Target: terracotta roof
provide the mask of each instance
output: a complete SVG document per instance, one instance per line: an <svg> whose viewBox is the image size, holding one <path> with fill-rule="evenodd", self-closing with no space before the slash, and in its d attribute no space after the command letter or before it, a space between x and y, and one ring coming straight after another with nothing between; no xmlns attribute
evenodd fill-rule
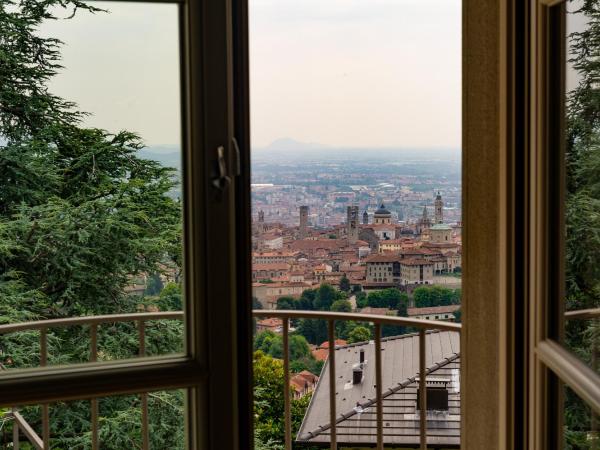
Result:
<svg viewBox="0 0 600 450"><path fill-rule="evenodd" d="M281 319L275 318L269 318L257 321L257 326L272 328L282 327L283 323Z"/></svg>
<svg viewBox="0 0 600 450"><path fill-rule="evenodd" d="M302 251L323 249L328 250L340 248L346 245L346 243L344 240L334 239L324 239L310 240L304 239L306 240L295 240L289 244L290 249Z"/></svg>
<svg viewBox="0 0 600 450"><path fill-rule="evenodd" d="M388 263L401 261L398 255L396 254L377 254L367 258L365 261L367 263Z"/></svg>
<svg viewBox="0 0 600 450"><path fill-rule="evenodd" d="M422 244L423 247L436 248L453 248L461 245L457 243L442 243L426 242Z"/></svg>
<svg viewBox="0 0 600 450"><path fill-rule="evenodd" d="M448 305L444 306L429 307L415 308L408 308L408 314L409 316L437 314L452 313L460 309L460 305Z"/></svg>
<svg viewBox="0 0 600 450"><path fill-rule="evenodd" d="M432 262L424 259L415 258L413 259L405 259L401 260L401 264L404 265L412 266L423 265L432 265Z"/></svg>
<svg viewBox="0 0 600 450"><path fill-rule="evenodd" d="M289 270L290 266L289 264L285 263L266 263L262 264L253 264L252 266L252 270L254 271L269 270Z"/></svg>
<svg viewBox="0 0 600 450"><path fill-rule="evenodd" d="M370 307L368 306L364 308L362 308L360 312L363 314L386 315L390 313L395 313L395 311L387 308Z"/></svg>
<svg viewBox="0 0 600 450"><path fill-rule="evenodd" d="M312 354L314 358L318 361L326 361L328 357L328 349L317 349L312 351Z"/></svg>
<svg viewBox="0 0 600 450"><path fill-rule="evenodd" d="M347 341L342 339L336 339L335 341L335 345L336 347L340 346L347 345ZM329 347L329 341L325 341L317 348L323 348L328 349Z"/></svg>

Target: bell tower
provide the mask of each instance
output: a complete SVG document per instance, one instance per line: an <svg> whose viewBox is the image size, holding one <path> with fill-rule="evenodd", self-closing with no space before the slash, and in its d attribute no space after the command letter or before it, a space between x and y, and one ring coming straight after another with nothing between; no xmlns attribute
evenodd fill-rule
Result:
<svg viewBox="0 0 600 450"><path fill-rule="evenodd" d="M440 193L438 190L436 197L434 205L435 205L435 223L438 224L442 224L443 222L443 208L444 204Z"/></svg>

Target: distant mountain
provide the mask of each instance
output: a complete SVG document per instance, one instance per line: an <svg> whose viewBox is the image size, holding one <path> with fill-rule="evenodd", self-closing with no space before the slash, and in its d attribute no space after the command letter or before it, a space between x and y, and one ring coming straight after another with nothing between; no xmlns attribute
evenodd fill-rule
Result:
<svg viewBox="0 0 600 450"><path fill-rule="evenodd" d="M443 161L454 162L460 162L461 156L460 150L456 148L438 148L434 147L428 148L386 147L351 147L333 146L316 143L307 143L288 138L280 138L265 147L252 148L251 154L253 161L276 161L280 162L289 161L344 161L349 162L353 161L392 162L402 163Z"/></svg>
<svg viewBox="0 0 600 450"><path fill-rule="evenodd" d="M252 161L256 163L279 163L317 162L358 163L368 162L390 165L399 165L447 163L460 164L461 158L461 150L454 148L429 148L353 147L337 147L314 143L307 143L288 138L281 138L264 147L251 149ZM150 146L139 151L139 155L143 158L157 161L167 167L172 167L180 171L182 166L180 148L175 145Z"/></svg>
<svg viewBox="0 0 600 450"><path fill-rule="evenodd" d="M157 161L162 165L166 167L171 167L181 171L181 154L178 146L161 146L159 147L149 147L142 149L138 153L140 157L144 159Z"/></svg>

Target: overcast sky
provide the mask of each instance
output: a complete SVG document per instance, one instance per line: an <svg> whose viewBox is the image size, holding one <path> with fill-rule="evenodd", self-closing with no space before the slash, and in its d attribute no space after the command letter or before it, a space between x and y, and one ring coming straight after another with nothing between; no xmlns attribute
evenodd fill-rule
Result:
<svg viewBox="0 0 600 450"><path fill-rule="evenodd" d="M253 146L264 146L280 137L337 146L451 147L459 149L461 132L461 6L459 0L250 0L250 35L252 138ZM63 51L65 70L52 84L53 91L79 103L81 108L94 114L88 120L90 124L111 130L128 129L139 132L149 145L178 144L180 139L177 9L173 4L97 3L111 10L110 14L80 14L75 19L44 25L43 33L58 37L66 43Z"/></svg>

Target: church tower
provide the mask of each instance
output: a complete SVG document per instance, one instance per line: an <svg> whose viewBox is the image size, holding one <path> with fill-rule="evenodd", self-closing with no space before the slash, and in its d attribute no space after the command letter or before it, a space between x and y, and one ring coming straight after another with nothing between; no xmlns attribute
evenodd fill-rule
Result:
<svg viewBox="0 0 600 450"><path fill-rule="evenodd" d="M443 222L443 208L444 204L440 193L438 190L435 201L434 206L435 204L435 223L438 224L442 224Z"/></svg>
<svg viewBox="0 0 600 450"><path fill-rule="evenodd" d="M363 223L364 225L368 225L369 221L369 216L367 211L365 210L363 214Z"/></svg>
<svg viewBox="0 0 600 450"><path fill-rule="evenodd" d="M431 227L431 220L429 219L427 207L425 206L424 205L422 216L419 220L417 224L417 232L418 234L422 234L423 232Z"/></svg>
<svg viewBox="0 0 600 450"><path fill-rule="evenodd" d="M300 210L299 236L300 239L304 239L307 237L308 233L308 219L309 207L307 206L300 206L299 210Z"/></svg>
<svg viewBox="0 0 600 450"><path fill-rule="evenodd" d="M359 210L358 206L347 206L347 233L348 241L353 244L358 240L359 230L359 226L358 222L359 218Z"/></svg>

